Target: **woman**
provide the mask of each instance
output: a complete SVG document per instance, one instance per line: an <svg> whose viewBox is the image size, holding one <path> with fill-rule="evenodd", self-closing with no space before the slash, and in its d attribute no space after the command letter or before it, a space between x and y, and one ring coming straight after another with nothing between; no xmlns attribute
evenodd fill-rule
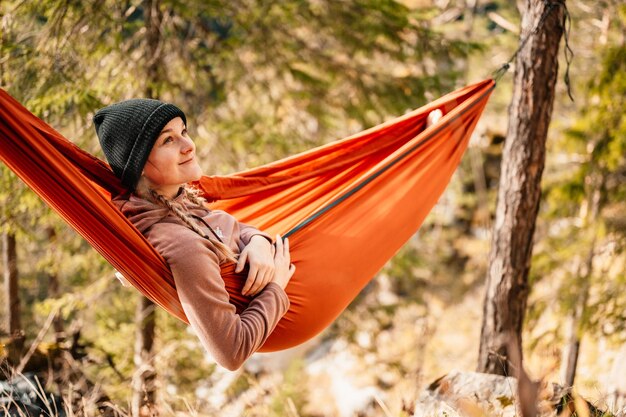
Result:
<svg viewBox="0 0 626 417"><path fill-rule="evenodd" d="M178 295L186 315L204 346L220 365L232 370L239 368L248 357L261 347L289 306L289 300L284 290L296 268L290 264L289 242L277 236L275 247L271 245L270 237L250 226L238 222L225 212L208 210L200 197L185 184L200 178L202 173L195 156L195 146L187 134L185 114L174 105L146 99L132 99L100 109L93 118L101 145L112 170L131 191L130 195L117 197L114 201L120 209L146 237L167 262L174 278ZM230 261L237 262L236 272L242 271L246 265L250 268L242 293L256 297L240 315L229 302L229 296L220 275L220 265ZM427 124L435 123L441 116L441 111L437 110L429 114Z"/></svg>
<svg viewBox="0 0 626 417"><path fill-rule="evenodd" d="M248 225L240 223L223 211L212 211L206 208L205 202L186 184L200 178L202 173L195 156L195 145L187 134L185 114L174 105L147 99L132 99L106 107L98 111L94 117L95 128L105 155L113 171L129 189L131 194L115 198L114 202L164 258L170 267L181 303L188 319L203 345L219 364L231 370L239 368L265 341L290 306L284 289L296 270L290 262L289 242L277 236L275 247L268 235ZM249 268L243 294L255 297L248 307L238 315L229 298L220 274L220 265L230 261L237 262L236 272Z"/></svg>

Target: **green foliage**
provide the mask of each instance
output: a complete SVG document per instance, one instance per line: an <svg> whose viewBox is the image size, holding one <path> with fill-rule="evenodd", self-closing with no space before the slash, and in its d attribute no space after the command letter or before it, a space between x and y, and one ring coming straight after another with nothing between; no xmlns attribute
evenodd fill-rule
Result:
<svg viewBox="0 0 626 417"><path fill-rule="evenodd" d="M426 286L425 279L429 277L430 273L426 276L424 274L427 263L424 258L420 256L419 249L413 245L409 244L404 246L391 262L386 266L385 271L393 281L394 285L394 292L400 296L412 300L419 301L423 295L424 286Z"/></svg>
<svg viewBox="0 0 626 417"><path fill-rule="evenodd" d="M617 340L625 340L623 311L615 304L623 302L621 295L625 272L623 258L626 251L626 236L624 227L619 220L625 211L624 175L626 171L626 80L626 47L623 43L616 45L609 44L600 51L597 69L589 74L589 81L585 87L580 113L553 145L554 151L559 153L561 162L566 169L554 170L545 181L544 205L542 215L546 230L545 237L537 244L531 274L534 283L548 277L559 282L558 301L560 315L568 315L582 304L583 312L579 324L579 334L610 335ZM530 323L536 323L542 311L551 305L545 304L530 305Z"/></svg>
<svg viewBox="0 0 626 417"><path fill-rule="evenodd" d="M156 96L175 102L185 110L208 173L225 173L264 163L352 133L413 108L465 82L484 77L506 59L518 43L516 34L503 31L487 16L492 9L516 25L518 17L512 2L497 1L478 7L473 30L465 16L443 24L431 23L441 13L437 8L411 9L396 1L285 1L163 0L158 56L150 57L145 33L146 15L143 3L96 0L73 2L46 0L37 2L5 1L0 4L3 21L0 50L0 84L30 109L88 151L101 156L89 117L101 105L151 92ZM584 107L564 134L552 139L553 153L569 156L567 168L548 174L542 214L545 237L536 243L531 280L534 284L556 275L564 281L559 300L563 313L575 305L581 289L571 268L574 259L587 253L595 240L611 261L624 255L624 225L626 130L623 114L626 82L624 47L609 47L583 95ZM5 166L0 166L0 227L18 231L28 336L34 335L49 313L58 309L68 326L83 326L82 336L95 360L85 371L104 386L107 393L120 404L127 401L133 362L135 292L121 287L113 277L112 269L38 200ZM426 304L433 296L447 304L459 302L480 283L486 265L487 242L483 235L490 221L489 207L494 206L499 154L479 151L479 167L487 180L486 202L479 199L474 168L466 158L441 208L431 215L419 235L384 269L402 303ZM207 363L195 337L179 322L158 313L159 377L164 386L175 387L180 398L191 402L197 383L213 373L214 365ZM623 274L607 279L601 266L590 276L592 295L586 317L587 327L622 339L625 333ZM292 414L292 404L301 416L307 393L302 391L304 364L296 362L285 374L285 382L273 396L270 415ZM601 221L580 222L580 211L591 190L587 178L603 177ZM490 104L491 113L504 112L509 98L508 77L502 78ZM392 326L397 305L369 309L379 329ZM552 300L540 299L527 315L530 324L537 323ZM46 292L48 274L58 274L62 295L52 298ZM228 392L235 397L255 382L245 373ZM146 77L147 63L154 58L159 64L156 76ZM361 323L356 319L339 330L354 333ZM51 227L57 234L51 243L45 232ZM554 342L554 334L544 333L540 337ZM499 135L504 135L502 126L491 126ZM595 71L593 64L583 70Z"/></svg>
<svg viewBox="0 0 626 417"><path fill-rule="evenodd" d="M246 374L242 374L230 385L226 391L226 394L231 398L235 398L243 393L251 387L250 376Z"/></svg>
<svg viewBox="0 0 626 417"><path fill-rule="evenodd" d="M0 2L2 20L0 85L37 115L88 151L101 156L89 117L101 105L148 93L175 102L185 109L208 173L220 173L263 163L341 137L422 104L429 98L454 88L460 63L479 46L431 27L428 16L394 1L287 1L276 3L257 1L191 1L163 0L159 7L162 17L158 54L151 56L146 31L146 11L142 2L117 2L110 0L22 2L17 0ZM18 230L22 297L28 334L31 338L48 315L58 310L68 328L79 328L94 362L85 371L92 379L100 381L111 398L124 402L129 393L129 381L133 373L132 351L135 293L118 285L109 266L53 214L3 165L0 169L0 211L3 229ZM180 392L192 392L195 383L213 372L213 365L207 364L194 336L187 334L182 324L160 315L159 322L160 373L164 383L179 387ZM304 401L297 391L299 367L287 373L285 386L276 399L273 411L278 414L289 397L299 411ZM60 281L60 296L50 297L49 288L52 275ZM157 74L145 75L150 60L158 62ZM398 274L411 273L410 262L398 266ZM397 287L412 292L409 280Z"/></svg>
<svg viewBox="0 0 626 417"><path fill-rule="evenodd" d="M94 95L85 76L85 67L82 61L89 53L89 39L82 38L88 42L71 42L78 37L83 37L85 27L89 25L88 18L95 15L95 3L83 2L3 2L2 11L4 22L0 49L7 58L2 64L3 74L0 80L0 85L38 116L52 122L58 122L73 112L84 114L95 104Z"/></svg>
<svg viewBox="0 0 626 417"><path fill-rule="evenodd" d="M271 417L281 417L287 415L298 415L302 416L302 409L306 406L307 391L303 388L306 387L306 374L304 371L304 365L303 361L297 360L291 362L288 368L283 375L283 381L280 387L274 395L271 402L267 415Z"/></svg>
<svg viewBox="0 0 626 417"><path fill-rule="evenodd" d="M157 358L159 378L165 386L176 387L176 393L180 400L185 400L193 404L196 399L196 394L192 387L196 386L199 382L206 381L216 368L216 364L208 362L205 358L206 354L196 335L189 331L185 324L163 311L157 310L157 335L158 339Z"/></svg>

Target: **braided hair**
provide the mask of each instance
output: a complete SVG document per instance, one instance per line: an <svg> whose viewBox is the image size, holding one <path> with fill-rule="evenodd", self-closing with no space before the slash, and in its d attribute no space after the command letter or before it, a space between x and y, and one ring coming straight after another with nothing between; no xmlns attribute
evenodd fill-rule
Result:
<svg viewBox="0 0 626 417"><path fill-rule="evenodd" d="M232 249L215 237L201 229L193 218L183 210L180 206L159 193L148 185L146 180L145 182L142 176L136 189L136 193L141 197L166 208L184 222L186 226L202 237L210 241L217 253L222 255L225 259L233 262L237 262L237 256ZM205 207L206 200L200 194L199 190L185 184L183 191L191 202L201 207Z"/></svg>

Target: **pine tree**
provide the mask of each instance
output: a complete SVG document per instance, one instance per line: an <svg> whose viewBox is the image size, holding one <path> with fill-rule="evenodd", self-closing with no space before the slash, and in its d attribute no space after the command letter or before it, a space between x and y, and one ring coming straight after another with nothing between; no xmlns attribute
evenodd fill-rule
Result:
<svg viewBox="0 0 626 417"><path fill-rule="evenodd" d="M538 0L534 0L519 4L522 21L521 38L530 37L527 44L522 47L515 61L514 92L509 111L509 125L504 147L495 222L489 261L479 355L478 371L508 376L511 371L511 348L521 353L521 334L529 291L528 279L535 226L541 194L540 183L545 161L545 143L551 116L558 68L557 55L563 30L564 2L559 1L548 4ZM540 24L535 34L533 29Z"/></svg>

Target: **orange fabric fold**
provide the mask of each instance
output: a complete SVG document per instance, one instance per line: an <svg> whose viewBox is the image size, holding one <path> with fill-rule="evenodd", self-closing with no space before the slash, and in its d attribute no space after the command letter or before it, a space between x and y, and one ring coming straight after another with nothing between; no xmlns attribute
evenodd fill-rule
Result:
<svg viewBox="0 0 626 417"><path fill-rule="evenodd" d="M333 321L367 283L417 230L445 189L467 146L472 132L495 84L493 80L486 80L458 90L403 116L342 140L253 169L227 176L204 177L197 183L211 203L212 208L225 210L240 220L273 234L280 233L290 237L292 256L298 270L286 289L292 306L260 351L272 351L293 347L316 335ZM28 111L4 91L0 90L0 159L74 228L142 293L179 319L186 321L168 267L160 256L134 227L110 202L110 196L126 192L106 164L78 148ZM239 294L245 277L234 273L233 265L224 265L221 272L233 304L241 311L250 300ZM443 110L445 116L434 126L424 129L428 112L438 108Z"/></svg>

